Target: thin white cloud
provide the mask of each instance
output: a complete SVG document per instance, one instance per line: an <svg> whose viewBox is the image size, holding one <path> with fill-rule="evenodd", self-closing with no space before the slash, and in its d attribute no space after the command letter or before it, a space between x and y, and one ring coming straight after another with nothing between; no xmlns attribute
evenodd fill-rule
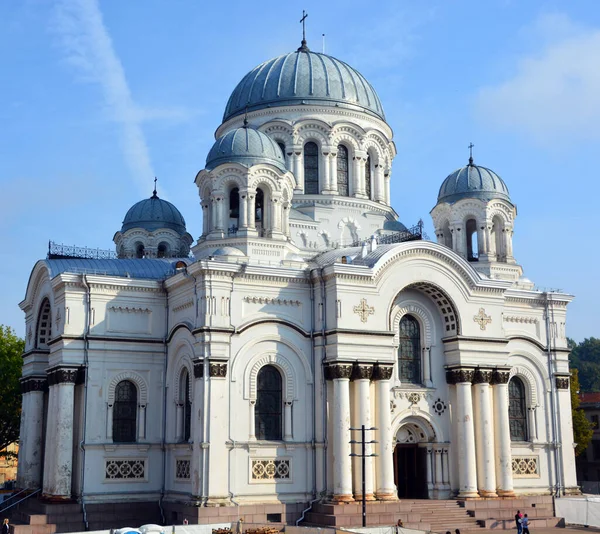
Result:
<svg viewBox="0 0 600 534"><path fill-rule="evenodd" d="M53 29L59 37L67 61L74 67L81 78L85 81L98 84L101 88L104 96L106 108L110 118L121 125L121 144L125 159L133 176L144 192L148 190L151 180L155 173L152 166L149 151L141 125L142 121L147 113L141 110L135 105L130 91L122 64L114 48L111 38L103 21L102 14L96 0L63 0L56 3L56 15Z"/></svg>
<svg viewBox="0 0 600 534"><path fill-rule="evenodd" d="M482 88L475 97L475 112L480 120L490 126L513 131L547 145L554 145L558 142L582 140L596 140L600 138L600 129L598 125L600 118L600 70L597 65L600 54L600 29L580 27L564 15L554 14L541 17L527 29L528 41L537 43L538 50L523 57L516 63L514 75L497 85Z"/></svg>

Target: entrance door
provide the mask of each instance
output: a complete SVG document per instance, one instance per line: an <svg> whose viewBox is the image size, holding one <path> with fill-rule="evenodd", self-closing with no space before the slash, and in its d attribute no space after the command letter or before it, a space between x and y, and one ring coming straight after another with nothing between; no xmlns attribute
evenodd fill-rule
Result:
<svg viewBox="0 0 600 534"><path fill-rule="evenodd" d="M394 455L395 481L399 498L428 498L426 479L426 465L427 457L425 448L419 447L415 444L399 444L395 446Z"/></svg>

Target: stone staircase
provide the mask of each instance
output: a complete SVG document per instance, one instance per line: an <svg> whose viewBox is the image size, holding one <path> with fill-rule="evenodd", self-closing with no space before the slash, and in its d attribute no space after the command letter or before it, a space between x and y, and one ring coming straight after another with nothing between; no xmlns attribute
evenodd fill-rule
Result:
<svg viewBox="0 0 600 534"><path fill-rule="evenodd" d="M396 525L400 519L404 527L444 534L448 531L478 531L483 528L506 530L515 529L514 516L517 510L528 514L531 529L564 526L563 519L554 517L553 499L550 495L509 499L477 499L464 501L452 500L429 500L409 499L388 503L381 502L367 503L367 526L389 526ZM362 508L359 503L349 504L315 504L312 510L306 514L303 526L342 527L357 527L362 525Z"/></svg>
<svg viewBox="0 0 600 534"><path fill-rule="evenodd" d="M46 503L33 497L17 505L11 512L11 520L14 526L13 534L53 534L58 531L62 533L75 532L80 532L85 530L85 525L81 505L77 503Z"/></svg>

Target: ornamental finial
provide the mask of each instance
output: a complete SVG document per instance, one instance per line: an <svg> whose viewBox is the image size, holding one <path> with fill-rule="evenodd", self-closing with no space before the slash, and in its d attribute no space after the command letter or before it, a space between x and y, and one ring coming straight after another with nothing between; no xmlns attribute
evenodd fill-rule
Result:
<svg viewBox="0 0 600 534"><path fill-rule="evenodd" d="M303 52L308 52L309 48L307 47L307 43L305 33L305 21L308 16L304 9L303 11L303 15L301 19L300 18L300 22L302 25L303 35L301 43L301 47L298 48L298 51Z"/></svg>
<svg viewBox="0 0 600 534"><path fill-rule="evenodd" d="M157 179L155 176L154 181L154 187L153 194L151 198L158 198L157 193L156 185L157 183Z"/></svg>
<svg viewBox="0 0 600 534"><path fill-rule="evenodd" d="M473 154L472 150L474 146L475 145L471 142L468 147L470 152L469 162L469 166L473 166Z"/></svg>

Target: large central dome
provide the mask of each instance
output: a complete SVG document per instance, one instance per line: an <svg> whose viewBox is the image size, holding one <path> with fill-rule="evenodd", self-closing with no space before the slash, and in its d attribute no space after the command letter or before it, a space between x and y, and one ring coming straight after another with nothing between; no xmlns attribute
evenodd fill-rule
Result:
<svg viewBox="0 0 600 534"><path fill-rule="evenodd" d="M305 104L313 104L325 106L335 106L362 110L385 120L383 109L380 100L370 83L357 71L345 63L331 56L310 51L302 46L297 51L274 58L256 67L245 76L237 86L230 97L225 110L223 122L234 116L244 113L246 109L250 111L272 107Z"/></svg>

